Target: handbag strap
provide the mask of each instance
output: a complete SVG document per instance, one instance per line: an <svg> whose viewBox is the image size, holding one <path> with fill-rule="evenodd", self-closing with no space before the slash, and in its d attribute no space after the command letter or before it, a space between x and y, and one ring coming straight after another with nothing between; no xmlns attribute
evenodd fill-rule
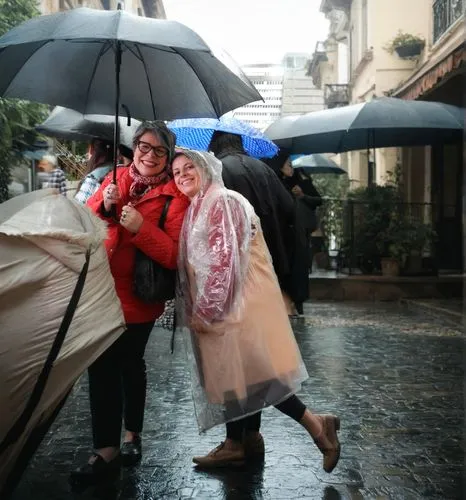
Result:
<svg viewBox="0 0 466 500"><path fill-rule="evenodd" d="M170 204L172 200L172 196L167 196L159 221L158 227L163 230L167 215ZM174 313L174 320L172 332L171 343L171 352L173 355L174 349L174 341L176 326L176 313Z"/></svg>
<svg viewBox="0 0 466 500"><path fill-rule="evenodd" d="M159 220L158 227L163 230L164 228L165 223L169 207L172 200L172 196L167 196L166 199L161 215Z"/></svg>

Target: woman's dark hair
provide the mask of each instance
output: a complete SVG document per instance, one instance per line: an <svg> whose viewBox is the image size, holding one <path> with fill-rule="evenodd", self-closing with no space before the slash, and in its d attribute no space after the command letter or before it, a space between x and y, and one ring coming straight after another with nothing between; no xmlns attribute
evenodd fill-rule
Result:
<svg viewBox="0 0 466 500"><path fill-rule="evenodd" d="M87 170L86 174L90 173L97 168L104 164L109 163L113 163L114 156L113 155L113 145L111 142L103 140L96 138L94 138L91 143L91 146L93 150L92 154L87 163Z"/></svg>
<svg viewBox="0 0 466 500"><path fill-rule="evenodd" d="M142 135L148 132L153 134L158 137L161 143L168 151L167 160L168 158L168 164L171 164L173 160L175 152L176 134L168 128L164 121L160 120L156 120L154 121L146 121L140 124L133 137L133 150L137 147L139 141Z"/></svg>
<svg viewBox="0 0 466 500"><path fill-rule="evenodd" d="M119 151L120 155L132 161L133 159L133 151L128 147L122 144L120 144L119 147Z"/></svg>
<svg viewBox="0 0 466 500"><path fill-rule="evenodd" d="M237 153L246 154L242 144L242 140L240 135L219 131L215 131L210 142L208 149L210 151L216 156L231 153Z"/></svg>
<svg viewBox="0 0 466 500"><path fill-rule="evenodd" d="M290 152L285 149L280 149L277 155L272 158L265 158L261 160L265 163L281 178L282 174L281 170L286 161L290 156Z"/></svg>

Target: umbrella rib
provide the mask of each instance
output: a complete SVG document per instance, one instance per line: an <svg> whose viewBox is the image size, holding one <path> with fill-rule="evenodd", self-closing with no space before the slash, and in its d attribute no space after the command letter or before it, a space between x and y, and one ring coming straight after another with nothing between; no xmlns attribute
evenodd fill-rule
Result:
<svg viewBox="0 0 466 500"><path fill-rule="evenodd" d="M27 58L21 66L21 67L10 81L7 87L5 88L7 89L15 79L21 69L24 68L25 64L34 56L36 52L42 48L45 45L51 41L49 40L44 40ZM9 47L4 47L4 48L0 50L0 53L7 49Z"/></svg>
<svg viewBox="0 0 466 500"><path fill-rule="evenodd" d="M83 114L86 112L87 108L90 90L92 84L96 73L99 62L102 56L109 50L110 50L110 45L107 40L102 46L100 51L94 63L93 69L92 72L91 77L89 80L88 87L86 93L86 100L85 105L83 110Z"/></svg>
<svg viewBox="0 0 466 500"><path fill-rule="evenodd" d="M156 113L154 99L149 76L146 64L139 47L135 45L135 48L140 57L141 62L143 66L149 90L150 97L152 108L154 120L156 120Z"/></svg>
<svg viewBox="0 0 466 500"><path fill-rule="evenodd" d="M172 47L172 48L186 63L191 68L205 92L208 97L210 93L208 93L203 81L201 79L197 73L193 66L177 49ZM218 119L220 117L219 112L215 107L213 102L209 99L216 114ZM216 57L210 52L211 57ZM188 50L190 49L185 49Z"/></svg>

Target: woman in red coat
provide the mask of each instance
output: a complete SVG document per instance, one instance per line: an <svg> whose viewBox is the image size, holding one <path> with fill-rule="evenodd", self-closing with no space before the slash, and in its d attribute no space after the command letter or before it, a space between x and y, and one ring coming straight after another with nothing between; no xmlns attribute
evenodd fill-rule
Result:
<svg viewBox="0 0 466 500"><path fill-rule="evenodd" d="M112 184L112 174L108 175L97 192L86 203L97 215L108 222L108 237L106 245L111 270L126 322L126 332L99 358L89 367L89 386L92 420L94 452L88 463L74 472L71 479L93 483L114 471L118 471L121 464L133 464L141 458L141 441L146 391L146 368L144 360L144 351L156 318L163 313L164 303L147 303L136 297L133 291L133 278L136 249L140 250L167 269L176 269L179 237L188 200L176 187L171 177L170 167L174 154L176 135L161 121L143 123L137 130L133 141L134 159L131 166L117 169L117 184ZM170 201L163 231L157 226L168 197ZM122 418L127 430L120 450Z"/></svg>

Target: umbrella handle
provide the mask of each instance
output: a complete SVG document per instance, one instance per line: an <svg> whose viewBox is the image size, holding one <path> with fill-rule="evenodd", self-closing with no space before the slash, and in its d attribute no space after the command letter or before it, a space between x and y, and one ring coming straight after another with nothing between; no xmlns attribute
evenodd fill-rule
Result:
<svg viewBox="0 0 466 500"><path fill-rule="evenodd" d="M129 109L125 104L121 104L121 106L124 110L126 112L127 120L127 125L128 127L131 126L131 115Z"/></svg>

